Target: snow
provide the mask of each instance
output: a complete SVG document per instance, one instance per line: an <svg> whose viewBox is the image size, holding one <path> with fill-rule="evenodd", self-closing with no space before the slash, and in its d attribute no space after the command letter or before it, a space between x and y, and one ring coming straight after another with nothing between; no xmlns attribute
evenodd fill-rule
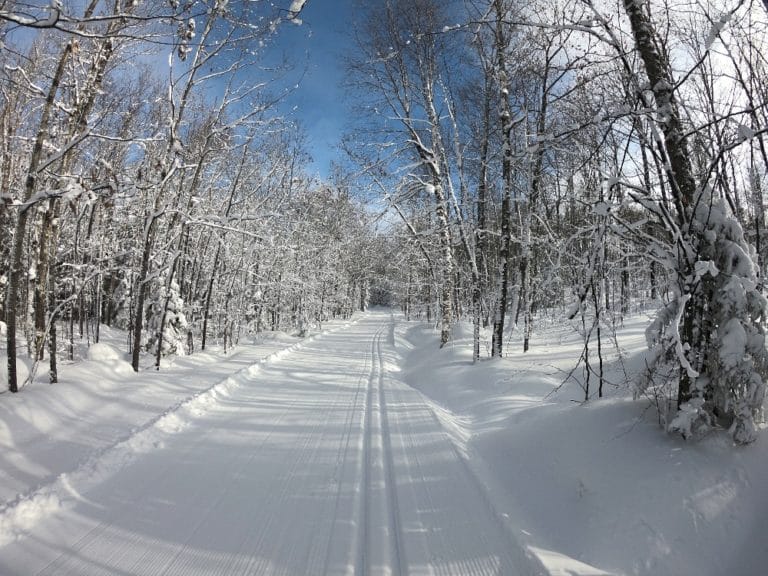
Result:
<svg viewBox="0 0 768 576"><path fill-rule="evenodd" d="M711 260L705 261L697 261L694 266L695 276L697 281L702 277L707 274L712 275L710 276L715 277L720 273L715 262Z"/></svg>
<svg viewBox="0 0 768 576"><path fill-rule="evenodd" d="M291 6L289 8L289 12L295 15L299 13L303 8L305 3L306 3L306 0L292 0Z"/></svg>
<svg viewBox="0 0 768 576"><path fill-rule="evenodd" d="M732 17L733 13L724 13L717 22L714 23L707 36L705 42L705 50L709 51L714 43L727 25Z"/></svg>
<svg viewBox="0 0 768 576"><path fill-rule="evenodd" d="M0 382L4 384L0 390L7 389L5 385L8 380L8 374L7 357L4 348L0 348ZM17 357L17 378L19 385L27 379L29 375L29 368L26 359ZM7 330L5 323L0 328L3 340L5 337L5 333Z"/></svg>
<svg viewBox="0 0 768 576"><path fill-rule="evenodd" d="M397 340L405 359L403 379L427 395L454 441L528 551L545 566L548 574L577 575L707 575L735 574L747 576L767 573L768 555L759 535L768 529L768 502L761 491L768 481L768 451L764 428L755 446L736 450L726 431L712 432L699 443L687 443L678 435L663 433L649 399L633 401L624 374L639 373L645 348L643 334L649 318L641 314L617 332L625 360L621 362L614 356L608 366L608 380L620 385L608 387L608 397L583 403L583 389L574 382L562 384L583 344L574 329L555 318L551 325L539 326L529 354L521 354L522 338L516 333L507 345L510 357L471 365L471 326L465 326L448 349L437 350L438 335L427 326L399 326Z"/></svg>
<svg viewBox="0 0 768 576"><path fill-rule="evenodd" d="M756 136L756 131L752 127L742 124L737 124L737 133L741 142L746 141L751 139Z"/></svg>
<svg viewBox="0 0 768 576"><path fill-rule="evenodd" d="M724 368L727 370L737 367L742 361L746 354L746 350L748 338L745 330L738 318L731 318L725 325L720 328L720 345L718 353Z"/></svg>
<svg viewBox="0 0 768 576"><path fill-rule="evenodd" d="M471 326L458 325L453 342L440 351L434 328L377 309L300 340L283 334L262 335L225 356L219 348L166 362L162 370L125 371L124 334L103 327L103 342L77 351L84 359L61 366L61 383L52 386L36 381L18 395L0 395L0 575L33 574L407 574L679 575L765 574L768 552L760 543L768 525L768 503L761 493L768 479L765 437L748 447L735 449L725 431L715 431L695 445L661 431L647 400L634 401L625 375L640 371L647 315L633 318L617 333L622 355L608 358L607 398L585 402L578 378L562 383L583 347L577 332L560 317L540 319L530 353L522 354L517 332L508 337L509 357L471 364Z"/></svg>
<svg viewBox="0 0 768 576"><path fill-rule="evenodd" d="M87 355L89 360L96 361L113 361L122 359L122 355L113 347L105 343L95 343L88 348Z"/></svg>
<svg viewBox="0 0 768 576"><path fill-rule="evenodd" d="M612 206L610 203L604 202L597 202L593 208L595 215L603 217L608 217L610 214ZM615 184L610 184L607 179L605 182L606 189L608 189Z"/></svg>
<svg viewBox="0 0 768 576"><path fill-rule="evenodd" d="M289 14L288 19L297 25L301 25L303 22L298 16L303 9L306 2L306 0L293 0L288 10Z"/></svg>

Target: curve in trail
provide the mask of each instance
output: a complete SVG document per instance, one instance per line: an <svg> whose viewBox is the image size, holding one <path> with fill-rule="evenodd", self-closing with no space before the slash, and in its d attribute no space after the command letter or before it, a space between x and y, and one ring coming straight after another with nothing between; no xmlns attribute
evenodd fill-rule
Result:
<svg viewBox="0 0 768 576"><path fill-rule="evenodd" d="M356 576L425 574L469 576L531 574L530 565L500 527L490 506L418 392L393 378L387 366L396 360L385 336L390 323L388 313L369 313L353 324L308 343L281 359L238 374L236 385L207 399L204 409L184 411L184 425L162 438L162 444L136 454L107 474L90 481L74 475L63 489L71 495L71 505L44 519L0 550L0 573L4 576L172 576L333 575Z"/></svg>

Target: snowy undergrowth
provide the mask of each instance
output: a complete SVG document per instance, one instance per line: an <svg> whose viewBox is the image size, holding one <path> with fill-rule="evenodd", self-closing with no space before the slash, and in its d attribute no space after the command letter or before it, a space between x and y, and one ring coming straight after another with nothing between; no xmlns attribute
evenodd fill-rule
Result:
<svg viewBox="0 0 768 576"><path fill-rule="evenodd" d="M324 330L301 339L282 333L260 335L226 355L217 347L187 357L169 358L161 371L147 370L135 374L119 346L125 335L105 328L102 341L82 350L83 360L63 365L59 383L48 386L42 376L18 394L2 396L0 403L0 546L29 531L40 518L76 503L87 489L102 482L141 454L162 448L167 437L188 428L216 400L226 396L257 373L262 365L279 359L320 335L350 324L346 322L334 322L324 326ZM5 356L0 360L5 367Z"/></svg>
<svg viewBox="0 0 768 576"><path fill-rule="evenodd" d="M471 327L461 326L452 344L438 351L438 334L423 324L400 323L393 339L404 360L401 376L430 399L435 413L477 475L510 528L553 575L712 575L754 576L768 573L768 552L762 542L768 526L768 502L763 493L768 481L768 432L762 428L758 441L749 447L734 447L726 431L713 432L698 443L685 442L678 436L664 433L648 400L634 401L625 374L637 374L645 347L643 335L649 317L639 315L617 333L625 360L618 362L614 351L607 364L607 377L618 386L606 385L606 397L583 403L584 391L574 380L562 384L580 354L582 343L569 325L543 327L526 355L514 338L507 345L507 358L471 365Z"/></svg>

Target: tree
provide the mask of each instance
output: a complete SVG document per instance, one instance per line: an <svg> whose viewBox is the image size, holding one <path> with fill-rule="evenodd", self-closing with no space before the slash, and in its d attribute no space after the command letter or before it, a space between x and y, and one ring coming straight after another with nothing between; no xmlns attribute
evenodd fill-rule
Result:
<svg viewBox="0 0 768 576"><path fill-rule="evenodd" d="M662 363L667 363L678 377L677 414L669 426L687 437L719 420L727 422L736 442L747 443L756 439L755 418L762 407L768 370L768 358L761 319L765 315L766 301L760 292L754 250L748 245L735 215L725 207L725 201L714 197L706 171L703 180L697 183L685 128L682 121L677 84L671 72L668 52L652 21L649 3L639 0L624 0L624 7L650 89L651 98L643 104L655 107L659 136L656 143L664 159L668 187L673 203L673 212L647 198L643 200L645 206L661 219L670 234L671 245L666 246L674 278L674 298L659 314L648 332L651 354L648 360L648 376Z"/></svg>
<svg viewBox="0 0 768 576"><path fill-rule="evenodd" d="M505 319L508 305L509 264L511 256L511 205L513 181L513 163L514 145L512 141L514 122L510 101L511 86L507 58L509 46L505 29L506 8L501 0L494 0L493 7L495 13L494 44L497 59L495 72L498 85L498 93L502 141L502 176L501 233L501 244L499 256L499 283L497 303L493 322L492 357L502 357L502 352ZM524 277L527 270L527 254L521 262L522 284L525 285Z"/></svg>
<svg viewBox="0 0 768 576"><path fill-rule="evenodd" d="M432 198L436 224L435 232L439 246L439 271L440 345L444 346L450 339L453 310L455 272L449 201L446 186L449 170L442 126L437 106L441 91L441 65L446 48L444 42L436 32L444 28L443 13L433 0L419 0L415 2L387 0L383 5L373 8L367 13L365 26L356 33L361 57L351 61L350 66L361 88L376 95L377 104L370 106L377 111L379 106L384 107L397 119L410 155L416 163L408 177L418 184L426 195Z"/></svg>

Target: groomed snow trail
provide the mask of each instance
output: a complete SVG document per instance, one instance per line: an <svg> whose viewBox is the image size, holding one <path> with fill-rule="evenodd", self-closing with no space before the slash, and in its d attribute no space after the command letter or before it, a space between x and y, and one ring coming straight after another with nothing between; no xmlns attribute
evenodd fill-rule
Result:
<svg viewBox="0 0 768 576"><path fill-rule="evenodd" d="M179 412L177 425L160 429L151 444L96 481L57 487L55 497L68 503L44 515L0 551L0 576L62 576L121 575L125 576L350 575L530 575L538 572L520 546L508 537L490 502L419 393L396 379L389 313L371 312L346 328L319 337L290 354L249 374L198 409Z"/></svg>

